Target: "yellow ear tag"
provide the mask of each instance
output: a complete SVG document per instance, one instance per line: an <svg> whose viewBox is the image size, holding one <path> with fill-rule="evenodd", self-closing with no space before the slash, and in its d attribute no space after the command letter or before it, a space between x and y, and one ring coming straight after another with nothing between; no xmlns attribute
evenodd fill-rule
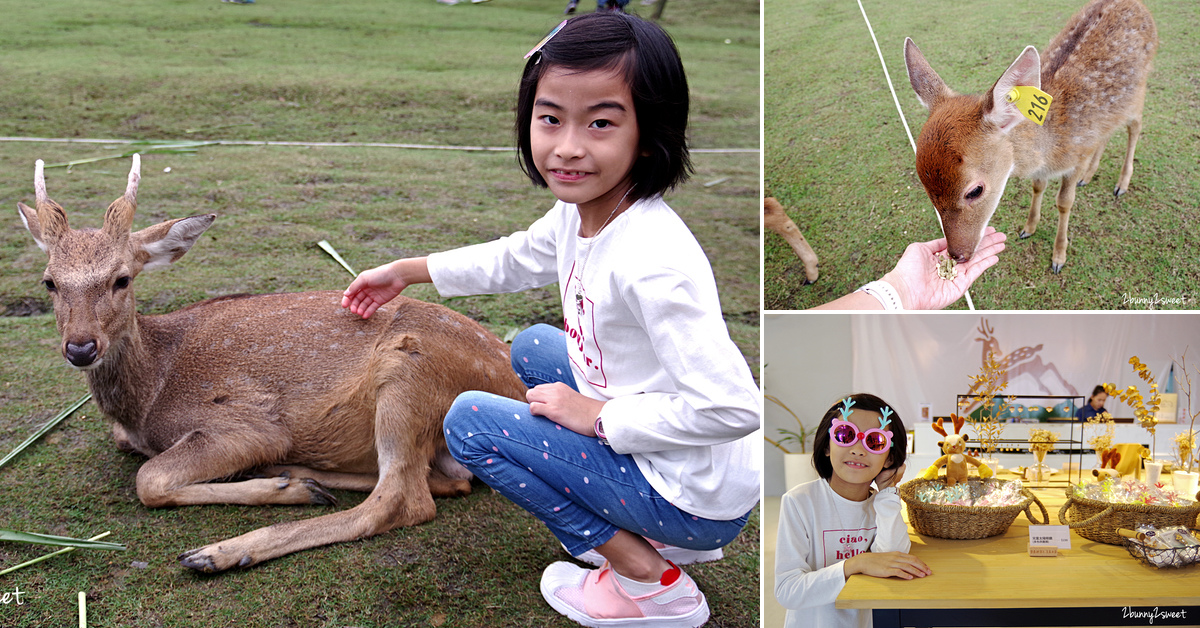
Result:
<svg viewBox="0 0 1200 628"><path fill-rule="evenodd" d="M1053 100L1053 97L1034 86L1020 86L1012 88L1005 99L1012 104L1027 118L1040 126L1044 123L1048 108Z"/></svg>

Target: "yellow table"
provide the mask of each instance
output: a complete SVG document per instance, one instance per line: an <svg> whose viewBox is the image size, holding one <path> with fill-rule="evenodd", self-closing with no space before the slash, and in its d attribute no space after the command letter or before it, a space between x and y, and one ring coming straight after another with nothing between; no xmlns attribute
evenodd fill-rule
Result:
<svg viewBox="0 0 1200 628"><path fill-rule="evenodd" d="M1072 548L1054 557L1030 557L1027 552L1029 522L1023 512L1003 535L977 540L953 540L919 536L909 527L913 553L931 566L931 576L910 580L852 575L836 602L836 608L873 609L875 628L910 626L1149 626L1150 618L1139 613L1154 613L1152 626L1175 625L1200 626L1200 564L1178 569L1159 569L1141 564L1122 546L1097 543L1071 533ZM1058 524L1058 510L1066 500L1063 488L1032 489L1049 511L1050 524ZM1040 519L1040 511L1034 503L1030 509Z"/></svg>

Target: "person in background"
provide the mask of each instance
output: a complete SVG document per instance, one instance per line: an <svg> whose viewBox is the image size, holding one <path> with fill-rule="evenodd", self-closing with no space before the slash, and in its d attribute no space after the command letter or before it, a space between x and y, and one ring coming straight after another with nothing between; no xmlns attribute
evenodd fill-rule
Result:
<svg viewBox="0 0 1200 628"><path fill-rule="evenodd" d="M1107 393L1102 385L1095 386L1087 403L1076 412L1075 416L1076 420L1085 421L1100 414L1108 412L1104 405L1108 397Z"/></svg>

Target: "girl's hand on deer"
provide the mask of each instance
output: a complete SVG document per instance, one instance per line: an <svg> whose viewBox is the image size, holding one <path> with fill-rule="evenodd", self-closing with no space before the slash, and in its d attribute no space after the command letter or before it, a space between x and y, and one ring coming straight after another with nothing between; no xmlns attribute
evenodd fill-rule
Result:
<svg viewBox="0 0 1200 628"><path fill-rule="evenodd" d="M951 280L944 279L937 274L938 255L946 253L947 243L945 238L922 243L910 244L893 270L882 278L895 288L905 309L941 309L957 301L980 275L998 261L998 253L1004 250L1007 236L989 226L970 261L956 265L957 276Z"/></svg>
<svg viewBox="0 0 1200 628"><path fill-rule="evenodd" d="M426 258L409 258L395 261L360 273L345 291L340 305L365 319L370 317L378 308L396 297L408 286L417 283L427 283L431 281L429 274Z"/></svg>
<svg viewBox="0 0 1200 628"><path fill-rule="evenodd" d="M862 552L846 560L843 565L844 573L847 578L851 575L860 574L883 578L894 577L910 580L916 577L924 577L932 573L929 567L920 559L913 555L901 552L886 552L882 553Z"/></svg>
<svg viewBox="0 0 1200 628"><path fill-rule="evenodd" d="M535 415L542 416L570 430L589 437L595 436L595 422L605 402L583 396L565 383L557 382L555 383L538 385L527 392L527 400L530 404L530 412Z"/></svg>
<svg viewBox="0 0 1200 628"><path fill-rule="evenodd" d="M898 486L902 479L906 467L903 463L901 466L895 469L885 469L873 480L879 490L894 486Z"/></svg>

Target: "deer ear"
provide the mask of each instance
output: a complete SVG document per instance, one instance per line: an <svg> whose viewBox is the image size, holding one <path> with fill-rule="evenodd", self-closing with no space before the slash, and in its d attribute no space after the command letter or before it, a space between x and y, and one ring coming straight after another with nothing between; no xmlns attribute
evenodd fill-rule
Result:
<svg viewBox="0 0 1200 628"><path fill-rule="evenodd" d="M926 61L916 44L910 38L906 38L905 43L904 56L909 80L921 104L927 109L932 110L942 99L955 95Z"/></svg>
<svg viewBox="0 0 1200 628"><path fill-rule="evenodd" d="M199 237L212 225L216 217L215 213L167 221L141 230L130 235L131 243L136 259L142 263L142 271L170 264L182 257L194 244Z"/></svg>
<svg viewBox="0 0 1200 628"><path fill-rule="evenodd" d="M19 214L25 226L35 241L38 247L45 252L49 253L49 247L43 238L41 225L38 219L36 210L18 201L18 206Z"/></svg>
<svg viewBox="0 0 1200 628"><path fill-rule="evenodd" d="M1007 95L1016 86L1032 86L1040 89L1040 57L1035 47L1029 45L1003 74L984 98L984 119L999 128L1001 132L1006 133L1024 119L1017 107L1007 101Z"/></svg>

